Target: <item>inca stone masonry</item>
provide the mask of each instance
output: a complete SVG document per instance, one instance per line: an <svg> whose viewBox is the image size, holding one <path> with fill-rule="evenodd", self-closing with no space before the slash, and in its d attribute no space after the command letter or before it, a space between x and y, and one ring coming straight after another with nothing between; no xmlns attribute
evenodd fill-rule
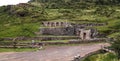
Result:
<svg viewBox="0 0 120 61"><path fill-rule="evenodd" d="M96 29L91 26L104 26L105 24L106 23L102 23L94 24L96 23L84 24L78 24L72 23L65 21L45 21L41 23L43 24L42 25L45 27L40 29L40 34L45 35L61 36L78 36L81 38L79 39L86 40L90 40L96 38L96 37L98 34L97 29ZM91 28L88 28L89 27Z"/></svg>

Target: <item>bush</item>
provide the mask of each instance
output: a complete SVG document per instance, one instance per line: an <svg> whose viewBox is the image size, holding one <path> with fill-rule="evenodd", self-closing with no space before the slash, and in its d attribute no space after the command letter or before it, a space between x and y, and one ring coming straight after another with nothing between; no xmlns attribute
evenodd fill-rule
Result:
<svg viewBox="0 0 120 61"><path fill-rule="evenodd" d="M117 54L119 60L120 58L120 37L119 39L120 36L120 35L117 37L115 39L111 44L111 47L116 54Z"/></svg>

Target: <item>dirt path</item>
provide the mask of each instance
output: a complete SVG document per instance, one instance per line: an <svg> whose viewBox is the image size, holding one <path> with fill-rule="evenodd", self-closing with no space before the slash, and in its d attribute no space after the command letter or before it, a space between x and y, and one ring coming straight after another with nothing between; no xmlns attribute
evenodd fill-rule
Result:
<svg viewBox="0 0 120 61"><path fill-rule="evenodd" d="M82 57L91 52L97 51L97 50L101 49L102 44L103 45L107 45L105 44L102 43L98 44L85 45L73 46L67 46L55 47L51 47L44 50L33 52L29 52L15 53L11 53L7 54L3 53L0 53L0 61L69 61L73 59L76 55L80 55Z"/></svg>

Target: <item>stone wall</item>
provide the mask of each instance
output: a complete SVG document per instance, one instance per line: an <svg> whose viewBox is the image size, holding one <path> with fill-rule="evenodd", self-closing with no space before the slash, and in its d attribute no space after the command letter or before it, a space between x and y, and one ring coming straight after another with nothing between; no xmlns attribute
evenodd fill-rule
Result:
<svg viewBox="0 0 120 61"><path fill-rule="evenodd" d="M58 21L59 22L53 21L55 22L51 21L44 21L46 22L42 22L42 25L46 27L67 27L71 25L71 23Z"/></svg>
<svg viewBox="0 0 120 61"><path fill-rule="evenodd" d="M52 37L54 36L50 37L45 36L47 37L40 36L42 37L17 37L16 40L19 41L24 41L31 40L29 41L33 40L37 40L46 41L50 40L48 41L53 40L63 40L74 39L78 39L79 37L78 36L70 37L54 37L56 36ZM13 41L14 38L0 38L0 41Z"/></svg>
<svg viewBox="0 0 120 61"><path fill-rule="evenodd" d="M83 23L81 24L77 24L77 26L85 26L86 28L86 26L90 27L97 26L105 26L109 24L107 23Z"/></svg>
<svg viewBox="0 0 120 61"><path fill-rule="evenodd" d="M98 34L97 30L95 29L87 29L89 30L85 29L79 29L79 35L82 40L87 39L85 40L90 40L95 38Z"/></svg>
<svg viewBox="0 0 120 61"><path fill-rule="evenodd" d="M91 30L88 30L80 29L80 37L83 41L85 39L90 40L91 38L91 34L92 36Z"/></svg>
<svg viewBox="0 0 120 61"><path fill-rule="evenodd" d="M74 36L76 31L75 32L75 28L73 27L60 27L56 28L42 28L40 29L40 33L43 35L50 35L63 36L63 35L68 36Z"/></svg>
<svg viewBox="0 0 120 61"><path fill-rule="evenodd" d="M95 38L98 34L97 30L95 29L90 28L92 29L86 29L82 27L78 27L74 26L75 27L56 27L42 28L40 30L40 34L43 35L47 35L60 36L78 36L82 39L84 40L85 39L89 40Z"/></svg>
<svg viewBox="0 0 120 61"><path fill-rule="evenodd" d="M42 25L46 27L58 27L56 26L62 27L66 27L77 25L78 26L82 26L86 27L86 26L90 27L97 26L105 26L109 24L107 22L103 23L86 23L78 24L72 23L65 21L66 22L61 21L63 22L59 21L58 22L54 21L44 21L43 23L42 21ZM75 25L73 25L73 24L74 24Z"/></svg>
<svg viewBox="0 0 120 61"><path fill-rule="evenodd" d="M44 45L59 45L60 44L61 45L61 44L65 44L66 45L66 44L83 44L83 43L91 43L92 42L93 43L93 42L106 42L106 40L105 39L95 39L95 40L80 40L80 39L78 39L79 37L78 36L75 36L75 37L17 37L15 41L17 41L17 42L14 43L14 41L13 40L14 38L3 38L3 39L0 39L1 43L0 43L0 47L14 47L14 44L16 47L31 47L32 45L31 43L32 43L32 40L35 40L35 41L38 40L42 38L43 40L42 42L35 42L35 44L37 44L35 45L37 47L36 45L38 45L40 43L44 44ZM61 41L57 41L57 42L50 42L50 40L54 39L54 40L56 39L56 40L59 40L60 39L61 40L61 39L64 40L65 39L68 40L68 42L61 42ZM8 40L12 40L8 42L5 42L6 41L5 39L9 39L7 40L8 41ZM29 40L30 42L22 42L22 41L26 41L27 40L28 41ZM21 41L21 42L18 42L18 41ZM49 40L48 42L47 40ZM74 40L71 40L74 39ZM77 39L75 40L75 39ZM44 38L44 39L43 38ZM46 40L46 41L45 41ZM47 42L46 41L47 41Z"/></svg>

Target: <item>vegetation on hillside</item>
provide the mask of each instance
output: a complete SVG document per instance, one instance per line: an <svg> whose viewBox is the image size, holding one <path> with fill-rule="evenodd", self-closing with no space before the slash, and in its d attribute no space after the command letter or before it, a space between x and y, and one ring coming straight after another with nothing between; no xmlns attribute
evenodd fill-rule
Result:
<svg viewBox="0 0 120 61"><path fill-rule="evenodd" d="M16 49L12 48L0 48L0 53L5 52L26 52L37 51L39 49L37 48L14 48Z"/></svg>
<svg viewBox="0 0 120 61"><path fill-rule="evenodd" d="M112 43L111 41L111 48L116 54L118 59L120 59L120 37L119 39L120 35L118 35Z"/></svg>
<svg viewBox="0 0 120 61"><path fill-rule="evenodd" d="M111 53L105 53L103 54L104 53L98 54L96 54L88 57L83 60L86 61L120 61L120 40L119 36L120 38L120 34L118 35L112 40L111 41L110 43L111 45L108 49L112 51Z"/></svg>
<svg viewBox="0 0 120 61"><path fill-rule="evenodd" d="M38 30L40 23L41 20L45 20L46 19L46 15L44 11L39 7L39 8L35 6L28 4L18 4L20 5L11 6L13 5L8 6L4 6L0 7L0 19L1 17L0 22L0 37L10 37L25 36L35 36L34 32Z"/></svg>
<svg viewBox="0 0 120 61"><path fill-rule="evenodd" d="M108 25L106 26L96 27L99 31L101 33L109 37L114 37L114 35L116 35L120 33L120 27L119 29L120 19L120 8L118 7L120 3L120 1L118 0L102 0L104 1L98 0L89 0L91 1L85 0L51 0L32 0L28 3L22 3L17 5L1 6L0 9L0 38L7 37L16 37L25 36L29 37L36 36L35 32L38 32L39 30L40 25L42 21L59 20L66 20L77 23L91 23L91 22L96 23L108 23ZM56 6L58 7L55 7ZM82 19L82 22L81 21Z"/></svg>
<svg viewBox="0 0 120 61"><path fill-rule="evenodd" d="M32 0L29 2L36 2L43 3L44 4L46 8L62 8L69 9L73 8L78 9L78 8L83 9L87 9L94 8L97 4L97 6L104 5L111 5L109 6L114 5L120 5L120 1L118 0Z"/></svg>
<svg viewBox="0 0 120 61"><path fill-rule="evenodd" d="M116 55L112 53L106 53L104 54L96 54L89 57L84 60L85 61L120 61L118 60Z"/></svg>

